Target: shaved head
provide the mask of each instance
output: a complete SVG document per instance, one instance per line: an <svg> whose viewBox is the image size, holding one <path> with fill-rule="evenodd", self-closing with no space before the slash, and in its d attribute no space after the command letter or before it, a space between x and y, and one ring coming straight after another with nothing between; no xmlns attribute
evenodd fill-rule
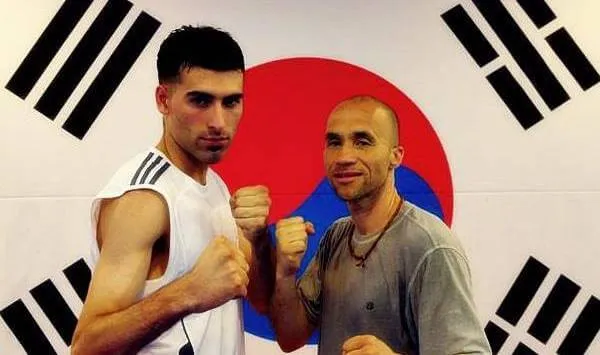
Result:
<svg viewBox="0 0 600 355"><path fill-rule="evenodd" d="M388 105L382 101L372 96L366 95L359 95L346 99L335 106L330 115L330 117L337 113L349 110L358 110L370 113L373 119L382 118L385 122L387 137L391 146L398 146L399 142L398 125L399 127L397 116L393 109Z"/></svg>
<svg viewBox="0 0 600 355"><path fill-rule="evenodd" d="M398 124L396 115L391 107L375 97L364 95L349 98L339 103L331 112L327 121L325 137L324 161L328 178L338 196L342 199L349 202L356 202L376 196L382 191L394 192L394 169L401 164L404 150L399 144Z"/></svg>

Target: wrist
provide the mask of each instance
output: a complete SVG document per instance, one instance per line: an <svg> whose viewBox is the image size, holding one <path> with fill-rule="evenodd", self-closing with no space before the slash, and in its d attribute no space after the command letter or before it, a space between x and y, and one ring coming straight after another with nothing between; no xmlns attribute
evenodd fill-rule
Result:
<svg viewBox="0 0 600 355"><path fill-rule="evenodd" d="M191 273L187 273L181 276L177 282L178 286L175 292L175 300L173 303L183 311L184 315L191 313L204 312L206 308L204 304L201 290L198 290L198 282L194 281L194 277Z"/></svg>
<svg viewBox="0 0 600 355"><path fill-rule="evenodd" d="M268 229L265 225L265 227L256 229L248 232L249 233L250 241L253 245L256 245L269 244L269 236Z"/></svg>
<svg viewBox="0 0 600 355"><path fill-rule="evenodd" d="M250 241L254 250L256 255L261 255L268 251L270 252L271 248L271 245L270 238L267 231L263 232L258 237L254 238Z"/></svg>
<svg viewBox="0 0 600 355"><path fill-rule="evenodd" d="M296 277L296 274L298 269L289 267L283 268L278 266L277 268L276 266L275 281L278 282L284 282L290 280L290 279L295 281Z"/></svg>

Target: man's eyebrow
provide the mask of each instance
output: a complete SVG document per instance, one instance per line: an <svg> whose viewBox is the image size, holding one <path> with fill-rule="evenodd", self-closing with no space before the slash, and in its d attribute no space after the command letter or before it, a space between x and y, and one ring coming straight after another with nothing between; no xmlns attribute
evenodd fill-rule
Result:
<svg viewBox="0 0 600 355"><path fill-rule="evenodd" d="M195 90L194 90L186 93L186 97L193 98L198 98L213 99L216 97L212 94L207 92Z"/></svg>
<svg viewBox="0 0 600 355"><path fill-rule="evenodd" d="M242 99L244 97L243 93L232 93L234 94L230 94L223 97L223 100Z"/></svg>
<svg viewBox="0 0 600 355"><path fill-rule="evenodd" d="M340 135L336 133L331 132L327 132L325 136L325 140L329 141L330 140L340 139Z"/></svg>
<svg viewBox="0 0 600 355"><path fill-rule="evenodd" d="M374 141L375 139L373 135L369 132L365 131L357 131L352 133L352 137L355 139L366 139L370 141Z"/></svg>

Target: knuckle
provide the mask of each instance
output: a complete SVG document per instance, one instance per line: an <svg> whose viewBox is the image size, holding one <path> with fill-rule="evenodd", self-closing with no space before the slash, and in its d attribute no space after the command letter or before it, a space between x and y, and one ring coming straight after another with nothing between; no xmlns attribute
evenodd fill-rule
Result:
<svg viewBox="0 0 600 355"><path fill-rule="evenodd" d="M235 265L233 262L229 261L224 265L224 269L227 274L228 275L229 275L234 279L235 279L236 269Z"/></svg>
<svg viewBox="0 0 600 355"><path fill-rule="evenodd" d="M284 219L280 219L276 224L276 226L281 227L285 226L288 222L289 224L289 218L282 218Z"/></svg>
<svg viewBox="0 0 600 355"><path fill-rule="evenodd" d="M278 241L281 241L283 238L283 231L281 227L277 226L275 230L275 236Z"/></svg>
<svg viewBox="0 0 600 355"><path fill-rule="evenodd" d="M304 252L305 251L307 247L307 243L306 240L302 240L299 244L299 247L302 252Z"/></svg>
<svg viewBox="0 0 600 355"><path fill-rule="evenodd" d="M219 235L219 236L215 238L217 243L221 245L226 245L227 240L225 236Z"/></svg>

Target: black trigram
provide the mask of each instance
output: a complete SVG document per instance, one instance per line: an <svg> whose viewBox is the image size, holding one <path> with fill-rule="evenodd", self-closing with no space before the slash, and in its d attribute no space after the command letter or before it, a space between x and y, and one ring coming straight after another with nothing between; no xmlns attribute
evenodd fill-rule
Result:
<svg viewBox="0 0 600 355"><path fill-rule="evenodd" d="M568 101L570 97L549 67L503 4L501 0L471 0L531 83L549 109L553 110ZM487 76L488 81L524 129L528 129L544 118L541 113L509 70L504 65ZM442 18L481 69L499 56L497 52L461 5L457 5L441 15ZM544 39L550 47L584 91L592 87L600 81L600 76L564 27L555 31ZM541 29L556 19L556 15L544 0L517 0L518 3L537 28Z"/></svg>
<svg viewBox="0 0 600 355"><path fill-rule="evenodd" d="M159 27L161 23L145 12L141 12L74 108L63 125L64 129L75 137L82 139ZM35 105L35 109L53 121L92 64L132 7L132 3L126 0L109 0L92 23ZM91 5L92 0L66 0L45 29L5 87L20 98L25 99L82 17Z"/></svg>
<svg viewBox="0 0 600 355"><path fill-rule="evenodd" d="M0 311L0 316L28 354L57 354L38 324L22 300L19 299ZM51 280L49 278L29 291L32 296L50 322L68 347L71 343L71 339L77 323L77 317L71 310L65 300ZM83 259L80 259L63 270L65 276L83 303L86 296L91 277L91 270Z"/></svg>
<svg viewBox="0 0 600 355"><path fill-rule="evenodd" d="M495 314L513 326L517 325L536 294L549 271L549 268L533 257L530 257L519 274ZM560 275L526 332L544 344L548 342L557 327L581 289L578 285L563 275ZM558 349L548 349L548 353L556 353L560 355L583 355L594 339L600 328L600 301L597 297L591 296L566 335ZM484 328L494 354L499 352L509 336L508 331L491 321ZM520 343L512 354L537 354L524 344Z"/></svg>

